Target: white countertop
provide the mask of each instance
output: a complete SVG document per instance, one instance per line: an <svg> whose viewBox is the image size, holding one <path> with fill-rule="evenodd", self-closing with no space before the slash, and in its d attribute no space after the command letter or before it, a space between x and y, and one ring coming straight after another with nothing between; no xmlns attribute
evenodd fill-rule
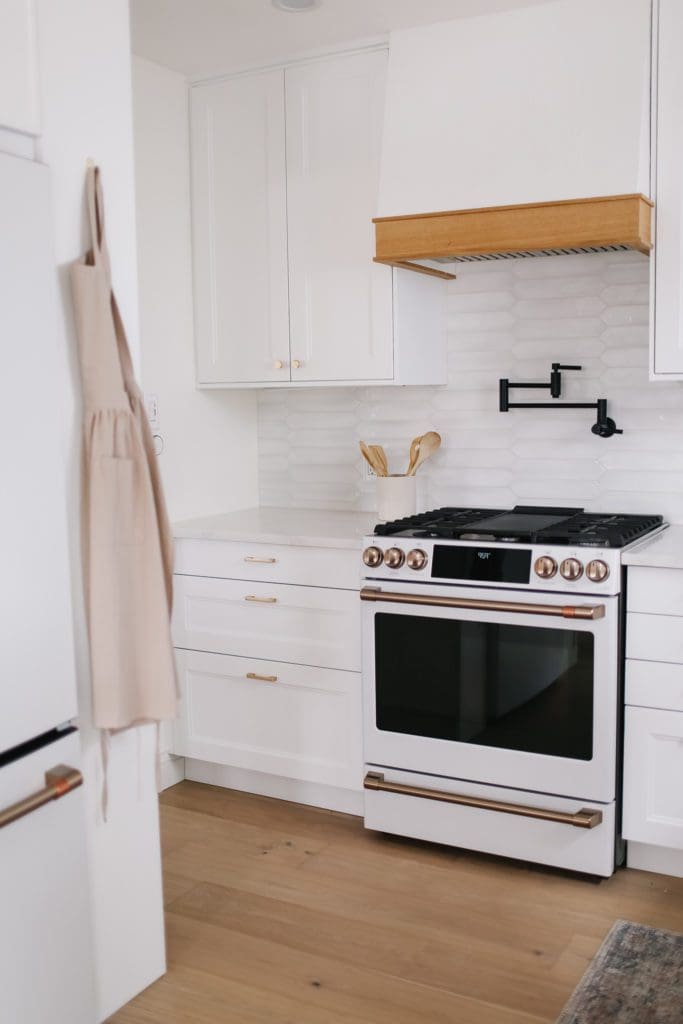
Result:
<svg viewBox="0 0 683 1024"><path fill-rule="evenodd" d="M624 564L633 566L683 569L683 525L669 527L661 533L653 537L645 539L624 554L622 560Z"/></svg>
<svg viewBox="0 0 683 1024"><path fill-rule="evenodd" d="M308 509L257 507L189 520L172 524L175 538L202 539L336 548L361 549L363 536L372 532L377 521L375 513Z"/></svg>

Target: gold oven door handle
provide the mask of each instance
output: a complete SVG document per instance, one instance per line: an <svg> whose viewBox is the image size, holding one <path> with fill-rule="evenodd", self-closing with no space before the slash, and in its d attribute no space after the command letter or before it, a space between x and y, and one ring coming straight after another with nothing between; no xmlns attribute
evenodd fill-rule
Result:
<svg viewBox="0 0 683 1024"><path fill-rule="evenodd" d="M0 828L4 827L27 815L52 801L60 798L82 785L83 777L80 771L66 765L58 765L45 773L45 787L0 811Z"/></svg>
<svg viewBox="0 0 683 1024"><path fill-rule="evenodd" d="M520 614L542 615L583 620L595 620L605 618L605 605L572 605L568 606L496 600L461 598L387 591L373 588L362 588L360 592L361 601L369 601L452 608L457 608Z"/></svg>
<svg viewBox="0 0 683 1024"><path fill-rule="evenodd" d="M504 813L564 824L585 829L595 828L602 823L603 815L600 810L583 808L576 812L565 812L470 796L386 781L383 773L368 772L364 778L364 789L393 793Z"/></svg>

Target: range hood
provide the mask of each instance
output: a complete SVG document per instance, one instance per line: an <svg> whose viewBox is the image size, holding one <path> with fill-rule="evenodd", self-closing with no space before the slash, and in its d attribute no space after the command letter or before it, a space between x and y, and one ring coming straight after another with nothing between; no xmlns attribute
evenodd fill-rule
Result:
<svg viewBox="0 0 683 1024"><path fill-rule="evenodd" d="M519 9L397 31L390 35L377 213L375 260L450 278L457 262L631 249L646 254L652 248L650 184L650 0L554 0L525 7L521 0Z"/></svg>
<svg viewBox="0 0 683 1024"><path fill-rule="evenodd" d="M473 209L375 218L376 246L375 262L446 278L456 277L443 265L462 262L629 250L648 254L652 247L651 233L652 201L641 194L625 195Z"/></svg>

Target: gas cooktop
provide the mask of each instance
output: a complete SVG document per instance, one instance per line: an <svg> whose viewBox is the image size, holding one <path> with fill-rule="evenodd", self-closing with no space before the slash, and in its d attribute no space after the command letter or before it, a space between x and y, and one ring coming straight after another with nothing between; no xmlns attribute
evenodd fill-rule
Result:
<svg viewBox="0 0 683 1024"><path fill-rule="evenodd" d="M511 510L459 508L444 508L377 525L374 531L375 536L384 536L518 543L538 543L565 546L578 546L608 548L621 548L661 527L664 522L662 515L635 515L586 512L582 509L526 506L517 506Z"/></svg>

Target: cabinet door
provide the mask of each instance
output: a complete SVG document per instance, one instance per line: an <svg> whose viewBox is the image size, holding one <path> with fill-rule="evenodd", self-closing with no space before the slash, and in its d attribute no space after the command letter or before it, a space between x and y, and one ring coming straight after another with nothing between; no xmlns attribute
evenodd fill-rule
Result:
<svg viewBox="0 0 683 1024"><path fill-rule="evenodd" d="M683 718L683 713L638 707L626 707L624 774L623 834L626 839L683 850Z"/></svg>
<svg viewBox="0 0 683 1024"><path fill-rule="evenodd" d="M289 345L286 235L285 144L283 74L280 70L192 88L191 93L191 128L195 322L198 383L246 383L289 379Z"/></svg>
<svg viewBox="0 0 683 1024"><path fill-rule="evenodd" d="M655 126L655 248L653 256L653 314L651 318L651 376L660 379L683 379L683 135L680 130L681 110L683 103L683 64L680 58L680 42L683 37L683 6L679 0L660 0L655 5L655 108L654 112Z"/></svg>
<svg viewBox="0 0 683 1024"><path fill-rule="evenodd" d="M0 7L0 127L32 135L39 133L35 31L35 16L33 0L2 0Z"/></svg>
<svg viewBox="0 0 683 1024"><path fill-rule="evenodd" d="M288 228L292 381L389 379L393 374L391 270L372 262L374 240L372 220L376 210L387 54L383 51L335 58L285 70L287 124Z"/></svg>

